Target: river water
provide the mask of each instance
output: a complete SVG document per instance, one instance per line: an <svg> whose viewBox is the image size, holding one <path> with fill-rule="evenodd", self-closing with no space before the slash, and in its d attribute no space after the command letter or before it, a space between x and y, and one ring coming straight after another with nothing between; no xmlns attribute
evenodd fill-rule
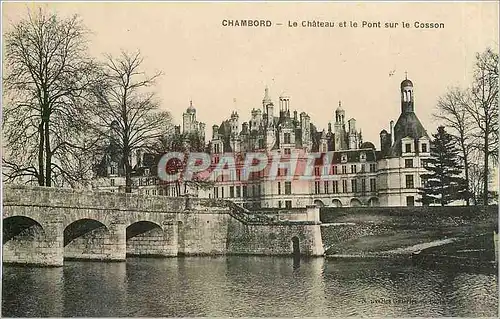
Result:
<svg viewBox="0 0 500 319"><path fill-rule="evenodd" d="M282 317L325 316L390 316L405 317L426 316L469 317L498 315L498 275L458 271L443 267L437 268L423 268L405 261L381 259L356 260L348 259L322 259L296 260L284 257L253 257L231 256L214 258L202 257L159 259L131 258L121 263L85 262L72 261L59 268L47 268L4 266L2 277L2 316L38 317L43 316L59 317L76 316L82 317L131 316L149 317L250 316Z"/></svg>

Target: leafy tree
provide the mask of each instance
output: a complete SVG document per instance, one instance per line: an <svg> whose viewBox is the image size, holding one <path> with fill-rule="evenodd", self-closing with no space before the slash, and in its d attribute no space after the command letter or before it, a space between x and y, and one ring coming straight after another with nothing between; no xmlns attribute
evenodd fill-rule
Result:
<svg viewBox="0 0 500 319"><path fill-rule="evenodd" d="M444 126L439 126L436 134L433 134L433 139L430 150L430 158L426 160L425 167L428 172L421 175L421 177L424 181L424 187L418 189L421 196L420 200L425 206L434 203L438 203L444 206L455 200L465 199L467 195L465 179L459 176L463 169L458 157L459 152L456 146L453 136L446 132Z"/></svg>
<svg viewBox="0 0 500 319"><path fill-rule="evenodd" d="M5 35L5 65L4 90L3 130L5 141L5 151L2 158L3 164L3 173L6 181L36 181L39 186L63 185L67 182L74 186L84 179L91 170L91 162L84 160L94 145L94 141L88 137L87 110L92 103L90 90L100 78L97 65L87 54L87 31L78 16L63 18L41 9L34 13L29 10L27 18L9 27Z"/></svg>

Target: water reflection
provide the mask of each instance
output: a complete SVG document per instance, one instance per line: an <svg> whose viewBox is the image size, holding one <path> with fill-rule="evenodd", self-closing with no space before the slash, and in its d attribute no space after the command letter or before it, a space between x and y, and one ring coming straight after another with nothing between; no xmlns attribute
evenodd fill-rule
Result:
<svg viewBox="0 0 500 319"><path fill-rule="evenodd" d="M3 268L3 294L2 311L4 316L84 316L88 317L125 316L155 317L160 316L285 316L382 316L386 317L433 316L496 316L498 303L496 275L459 272L448 269L426 269L401 261L379 260L326 260L322 258L302 259L279 257L233 257L214 258L128 259L126 263L66 262L64 268L28 268L7 266Z"/></svg>

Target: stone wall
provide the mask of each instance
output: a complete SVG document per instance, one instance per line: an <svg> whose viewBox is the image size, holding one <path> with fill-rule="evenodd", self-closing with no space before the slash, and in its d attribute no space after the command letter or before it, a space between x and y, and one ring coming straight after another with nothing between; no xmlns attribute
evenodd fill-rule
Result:
<svg viewBox="0 0 500 319"><path fill-rule="evenodd" d="M321 237L321 232L319 224L304 222L273 224L275 225L246 225L236 221L231 221L228 231L231 235L228 239L228 252L232 254L253 255L257 254L262 255L290 255L294 252L293 247L293 237L297 238L299 243L300 254L307 256L322 256L324 252Z"/></svg>

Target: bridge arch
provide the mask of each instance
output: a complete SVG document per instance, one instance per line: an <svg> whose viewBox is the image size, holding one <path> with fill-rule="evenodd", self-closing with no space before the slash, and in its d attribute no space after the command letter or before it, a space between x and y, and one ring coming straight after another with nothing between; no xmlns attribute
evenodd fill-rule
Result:
<svg viewBox="0 0 500 319"><path fill-rule="evenodd" d="M103 223L95 219L87 218L82 218L72 222L64 228L63 235L64 257L66 259L84 259L99 260L108 259L112 252L109 244L111 240L111 233L108 227Z"/></svg>
<svg viewBox="0 0 500 319"><path fill-rule="evenodd" d="M131 223L126 229L126 239L129 240L129 239L142 234L146 232L150 231L154 229L158 229L163 230L163 228L158 223L146 220L142 220Z"/></svg>
<svg viewBox="0 0 500 319"><path fill-rule="evenodd" d="M37 221L29 217L25 216L11 216L3 219L2 240L3 245L4 245L11 240L22 241L35 241L45 236L45 231L41 224Z"/></svg>
<svg viewBox="0 0 500 319"><path fill-rule="evenodd" d="M141 220L131 223L126 229L126 256L148 256L155 257L166 256L166 246L168 246L169 235L161 225L155 222L147 220Z"/></svg>

